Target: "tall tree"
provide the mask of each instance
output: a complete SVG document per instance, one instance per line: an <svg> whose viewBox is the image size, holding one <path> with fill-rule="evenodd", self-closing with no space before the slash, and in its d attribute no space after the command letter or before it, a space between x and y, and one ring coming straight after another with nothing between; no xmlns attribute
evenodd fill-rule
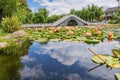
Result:
<svg viewBox="0 0 120 80"><path fill-rule="evenodd" d="M28 7L27 2L26 0L0 0L0 22L3 16L4 17L8 17L17 16L22 23L26 23L26 19L27 17L31 11Z"/></svg>
<svg viewBox="0 0 120 80"><path fill-rule="evenodd" d="M43 8L39 9L39 12L41 16L43 19L43 23L46 23L47 21L48 13L49 13L47 9L46 8Z"/></svg>
<svg viewBox="0 0 120 80"><path fill-rule="evenodd" d="M53 15L49 17L48 16L47 23L52 23L58 20L59 18L60 20L60 16L58 15Z"/></svg>
<svg viewBox="0 0 120 80"><path fill-rule="evenodd" d="M42 16L37 12L35 13L34 14L32 19L33 23L43 23L43 21L44 21Z"/></svg>
<svg viewBox="0 0 120 80"><path fill-rule="evenodd" d="M0 0L0 19L1 21L2 17L7 17L5 16L10 17L15 13L13 12L16 12L19 1L17 0Z"/></svg>
<svg viewBox="0 0 120 80"><path fill-rule="evenodd" d="M70 14L75 14L76 10L75 12L75 9L71 9L70 12Z"/></svg>
<svg viewBox="0 0 120 80"><path fill-rule="evenodd" d="M30 16L32 16L32 12L28 7L28 5L26 0L19 0L19 4L17 10L14 14L16 16L18 16L19 20L23 23L30 23L32 21ZM29 18L29 19L28 20L28 18Z"/></svg>
<svg viewBox="0 0 120 80"><path fill-rule="evenodd" d="M40 8L38 12L34 13L33 20L34 23L46 23L48 18L48 13L49 13L47 9L43 8Z"/></svg>
<svg viewBox="0 0 120 80"><path fill-rule="evenodd" d="M102 7L99 7L93 4L92 6L87 5L89 6L86 8L84 8L80 10L76 11L73 9L69 12L72 14L74 14L83 19L87 21L92 21L92 23L95 19L97 21L101 20L101 17L104 13L102 9Z"/></svg>

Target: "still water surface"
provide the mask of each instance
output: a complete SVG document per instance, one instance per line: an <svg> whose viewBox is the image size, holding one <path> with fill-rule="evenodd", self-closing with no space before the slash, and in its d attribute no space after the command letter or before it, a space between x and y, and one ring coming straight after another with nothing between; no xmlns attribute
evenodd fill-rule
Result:
<svg viewBox="0 0 120 80"><path fill-rule="evenodd" d="M119 72L120 72L120 69L116 69L110 70L108 69L104 66L98 68L89 72L87 71L90 69L98 65L94 63L91 61L91 57L94 55L87 49L90 48L96 52L97 53L106 53L112 55L112 54L111 50L114 49L116 44L120 44L119 43L118 41L108 42L106 40L102 43L101 43L94 45L93 44L89 45L85 43L81 42L82 43L72 42L49 42L46 44L41 44L37 42L35 42L31 45L29 50L29 54L22 57L21 56L21 61L24 66L19 72L20 72L21 76L21 80L114 80L114 73Z"/></svg>

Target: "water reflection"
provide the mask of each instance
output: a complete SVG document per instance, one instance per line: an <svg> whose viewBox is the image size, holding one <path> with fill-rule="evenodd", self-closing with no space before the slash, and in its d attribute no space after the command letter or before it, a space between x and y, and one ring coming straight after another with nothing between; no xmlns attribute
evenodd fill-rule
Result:
<svg viewBox="0 0 120 80"><path fill-rule="evenodd" d="M40 44L36 42L34 42L29 51L29 55L27 55L21 58L22 63L25 65L23 69L21 70L20 71L22 80L114 80L114 76L113 76L115 72L120 72L119 69L115 69L111 70L108 69L103 66L96 69L94 71L88 72L88 70L96 66L91 60L91 56L93 56L94 55L90 53L87 48L91 48L92 49L98 53L106 53L112 55L111 49L115 48L115 44L116 44L120 43L116 41L110 42L110 43L105 40L104 43L102 43L94 45L89 45L84 43L68 42L50 42L47 44Z"/></svg>
<svg viewBox="0 0 120 80"><path fill-rule="evenodd" d="M23 65L20 60L19 56L5 56L7 55L3 56L5 55L0 55L0 80L20 80L21 77L19 71L18 70L22 69Z"/></svg>
<svg viewBox="0 0 120 80"><path fill-rule="evenodd" d="M19 70L21 70L24 66L21 62L20 57L23 56L23 55L28 53L28 49L31 44L31 42L27 40L26 39L23 43L19 44L12 43L8 46L5 48L0 49L0 80L20 80L21 78L21 73L20 75ZM28 60L30 60L29 58Z"/></svg>

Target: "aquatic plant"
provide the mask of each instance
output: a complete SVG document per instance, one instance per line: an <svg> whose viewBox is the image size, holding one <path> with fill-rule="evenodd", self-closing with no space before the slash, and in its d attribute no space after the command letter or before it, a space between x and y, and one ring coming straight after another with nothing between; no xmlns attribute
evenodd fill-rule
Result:
<svg viewBox="0 0 120 80"><path fill-rule="evenodd" d="M91 37L93 35L89 32L88 32L84 35L87 37Z"/></svg>
<svg viewBox="0 0 120 80"><path fill-rule="evenodd" d="M113 54L113 56L111 56L107 54L97 54L90 49L89 49L93 54L94 52L94 56L91 58L93 62L94 62L101 65L103 64L107 66L106 67L111 69L114 68L120 68L120 61L119 63L120 59L119 61L120 57L120 50L114 49L112 50Z"/></svg>
<svg viewBox="0 0 120 80"><path fill-rule="evenodd" d="M112 37L113 35L113 33L112 32L108 32L107 36L108 34L108 37Z"/></svg>
<svg viewBox="0 0 120 80"><path fill-rule="evenodd" d="M112 50L113 56L111 56L107 54L97 54L92 50L89 48L88 48L94 55L91 59L93 62L99 64L99 66L97 66L89 70L90 71L94 69L103 65L106 65L106 67L111 69L114 68L120 68L120 50L118 49L114 49ZM120 74L119 73L115 73L115 78L116 80L120 80ZM119 48L119 45L117 45L117 48Z"/></svg>
<svg viewBox="0 0 120 80"><path fill-rule="evenodd" d="M120 80L120 74L119 73L115 73L115 80Z"/></svg>
<svg viewBox="0 0 120 80"><path fill-rule="evenodd" d="M74 32L72 31L68 31L68 35L70 36L73 35Z"/></svg>
<svg viewBox="0 0 120 80"><path fill-rule="evenodd" d="M10 18L8 17L6 17L5 20L2 21L1 26L1 27L5 32L10 33L11 33L20 29L21 27L21 23L19 21L17 16L14 16Z"/></svg>
<svg viewBox="0 0 120 80"><path fill-rule="evenodd" d="M45 42L48 41L52 41L49 39L59 39L59 41L64 41L69 39L71 41L85 41L87 37L89 39L91 40L88 40L92 42L90 43L94 42L93 43L97 41L97 43L99 43L101 39L102 41L106 36L103 35L107 35L103 32L105 31L101 31L104 29L95 28L96 31L97 29L98 33L95 32L93 28L85 27L84 28L78 27L70 27L66 26L68 27L55 27L41 28L36 31L34 29L30 29L28 32L30 36L28 37L31 39L35 41Z"/></svg>
<svg viewBox="0 0 120 80"><path fill-rule="evenodd" d="M29 53L26 51L28 51L30 44L31 46L31 41L27 39L25 40L21 43L17 43L13 42L13 41L9 43L9 45L5 47L0 49L0 53L6 55L23 55Z"/></svg>

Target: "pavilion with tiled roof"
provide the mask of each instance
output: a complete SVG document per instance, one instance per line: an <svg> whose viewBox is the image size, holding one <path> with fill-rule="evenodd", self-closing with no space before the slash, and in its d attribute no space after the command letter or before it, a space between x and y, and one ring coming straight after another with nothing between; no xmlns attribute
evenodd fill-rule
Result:
<svg viewBox="0 0 120 80"><path fill-rule="evenodd" d="M105 19L107 20L111 19L112 14L116 13L120 8L120 6L118 7L113 7L109 8L106 10L105 11Z"/></svg>

